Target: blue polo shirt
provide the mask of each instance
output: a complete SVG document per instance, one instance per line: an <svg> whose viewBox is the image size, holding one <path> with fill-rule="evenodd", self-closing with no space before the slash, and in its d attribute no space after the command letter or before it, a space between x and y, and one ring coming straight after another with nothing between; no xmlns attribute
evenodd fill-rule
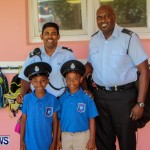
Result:
<svg viewBox="0 0 150 150"><path fill-rule="evenodd" d="M81 132L85 131L89 129L89 119L95 118L98 114L97 109L93 100L80 88L76 93L72 94L68 91L66 91L66 93L60 97L59 101L60 105L59 118L60 118L61 130L64 132Z"/></svg>
<svg viewBox="0 0 150 150"><path fill-rule="evenodd" d="M53 113L58 111L59 109L59 105L58 101L55 96L51 95L50 93L46 92L43 98L37 98L34 92L33 92L24 96L24 100L23 104L22 113L26 115L27 116L25 132L25 142L27 150L40 150L44 149L46 150L50 149L50 146L52 142L52 119Z"/></svg>
<svg viewBox="0 0 150 150"><path fill-rule="evenodd" d="M148 58L147 54L146 54L138 36L134 33L133 33L131 38L130 45L129 44L129 43L130 35L126 34L121 31L124 29L116 24L113 32L111 36L106 40L102 32L100 31L92 37L90 42L89 49L88 62L92 64L93 68L93 72L92 76L95 83L102 86L112 86L123 85L137 80L137 70L136 66L144 61ZM127 53L128 45L129 45L129 50L127 55Z"/></svg>

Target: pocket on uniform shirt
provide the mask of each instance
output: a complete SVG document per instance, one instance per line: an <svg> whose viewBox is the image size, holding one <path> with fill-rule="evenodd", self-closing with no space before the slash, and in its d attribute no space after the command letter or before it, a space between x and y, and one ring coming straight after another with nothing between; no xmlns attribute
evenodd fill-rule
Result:
<svg viewBox="0 0 150 150"><path fill-rule="evenodd" d="M128 64L131 60L129 56L126 52L125 50L119 50L121 51L117 50L112 50L112 54L111 52L112 56L110 57L110 61L115 63L112 63L112 66L115 66L119 68L120 67L125 66L123 65Z"/></svg>
<svg viewBox="0 0 150 150"><path fill-rule="evenodd" d="M91 59L92 62L96 60L97 60L98 54L98 49L94 48L90 48L93 50L90 50L90 54L89 52Z"/></svg>
<svg viewBox="0 0 150 150"><path fill-rule="evenodd" d="M112 51L112 55L117 55L122 56L120 55L125 56L127 55L127 51L123 49L119 50L113 49Z"/></svg>

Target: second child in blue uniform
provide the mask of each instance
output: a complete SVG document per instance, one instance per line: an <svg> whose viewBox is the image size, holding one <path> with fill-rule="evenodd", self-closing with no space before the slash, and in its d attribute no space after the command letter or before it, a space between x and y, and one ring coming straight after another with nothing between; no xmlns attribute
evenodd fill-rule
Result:
<svg viewBox="0 0 150 150"><path fill-rule="evenodd" d="M84 65L80 62L76 60L70 60L63 64L61 68L61 72L64 77L65 77L67 86L68 87L66 92L61 96L59 100L60 104L60 108L59 115L60 122L58 134L57 149L70 150L94 150L95 148L95 120L94 118L99 115L98 114L96 107L93 100L84 92L80 86L81 81L82 83L83 77L84 72L85 74L85 69Z"/></svg>
<svg viewBox="0 0 150 150"><path fill-rule="evenodd" d="M56 150L57 130L57 112L59 109L59 105L58 101L55 96L54 96L46 91L45 88L48 83L49 82L48 77L51 71L52 70L50 65L44 62L36 62L26 67L25 71L24 72L25 76L28 77L28 78L34 87L34 91L24 96L23 104L21 121L20 142L20 150Z"/></svg>

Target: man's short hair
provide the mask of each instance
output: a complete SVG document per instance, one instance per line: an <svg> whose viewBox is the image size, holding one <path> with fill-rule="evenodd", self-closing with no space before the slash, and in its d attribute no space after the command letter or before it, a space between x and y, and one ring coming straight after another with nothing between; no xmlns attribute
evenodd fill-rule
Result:
<svg viewBox="0 0 150 150"><path fill-rule="evenodd" d="M54 27L57 31L58 36L59 34L59 27L56 23L52 22L48 22L44 24L42 28L42 35L44 31L47 27Z"/></svg>

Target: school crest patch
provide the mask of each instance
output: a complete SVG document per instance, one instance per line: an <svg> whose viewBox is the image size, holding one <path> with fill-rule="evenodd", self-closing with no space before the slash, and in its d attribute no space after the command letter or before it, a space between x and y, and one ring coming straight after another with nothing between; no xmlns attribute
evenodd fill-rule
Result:
<svg viewBox="0 0 150 150"><path fill-rule="evenodd" d="M45 113L47 117L51 117L53 114L53 108L51 107L46 107L46 113Z"/></svg>
<svg viewBox="0 0 150 150"><path fill-rule="evenodd" d="M85 112L86 106L86 104L82 103L78 103L78 106L77 111L81 113Z"/></svg>

